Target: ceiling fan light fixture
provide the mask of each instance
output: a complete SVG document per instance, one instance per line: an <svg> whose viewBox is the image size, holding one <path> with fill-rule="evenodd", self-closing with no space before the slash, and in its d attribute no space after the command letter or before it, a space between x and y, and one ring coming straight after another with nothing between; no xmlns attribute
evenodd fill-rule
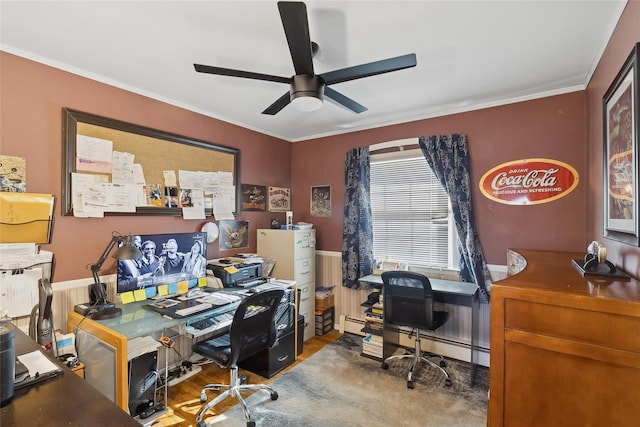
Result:
<svg viewBox="0 0 640 427"><path fill-rule="evenodd" d="M305 94L298 94L293 98L292 98L291 102L296 109L303 111L314 111L319 110L323 106L323 102L319 95L320 94L311 94L313 95Z"/></svg>
<svg viewBox="0 0 640 427"><path fill-rule="evenodd" d="M319 109L323 106L323 101L324 85L318 77L314 75L297 75L293 77L290 90L290 101L296 109L303 111L315 111Z"/></svg>

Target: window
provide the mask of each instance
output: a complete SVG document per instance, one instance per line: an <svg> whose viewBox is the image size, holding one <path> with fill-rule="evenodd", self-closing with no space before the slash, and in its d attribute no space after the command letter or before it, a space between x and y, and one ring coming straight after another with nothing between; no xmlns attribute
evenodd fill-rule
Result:
<svg viewBox="0 0 640 427"><path fill-rule="evenodd" d="M420 150L407 150L397 152L371 155L371 178L370 192L373 224L374 258L380 260L387 258L392 261L405 262L414 267L425 267L458 270L457 258L455 228L447 194L436 178Z"/></svg>

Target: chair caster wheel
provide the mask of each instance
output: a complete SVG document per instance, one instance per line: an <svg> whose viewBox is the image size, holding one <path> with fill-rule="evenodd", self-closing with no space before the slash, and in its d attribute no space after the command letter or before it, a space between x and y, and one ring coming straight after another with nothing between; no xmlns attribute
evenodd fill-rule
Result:
<svg viewBox="0 0 640 427"><path fill-rule="evenodd" d="M446 362L443 360L442 359L439 363L440 367L445 368L446 366Z"/></svg>
<svg viewBox="0 0 640 427"><path fill-rule="evenodd" d="M279 396L277 392L273 391L270 395L271 400L273 401L277 400Z"/></svg>
<svg viewBox="0 0 640 427"><path fill-rule="evenodd" d="M247 384L247 380L246 375L240 375L238 378L239 384L243 385L246 384Z"/></svg>
<svg viewBox="0 0 640 427"><path fill-rule="evenodd" d="M407 388L410 389L414 389L414 385L413 381L407 381Z"/></svg>
<svg viewBox="0 0 640 427"><path fill-rule="evenodd" d="M447 378L445 381L445 386L450 387L452 386L452 382L451 379Z"/></svg>
<svg viewBox="0 0 640 427"><path fill-rule="evenodd" d="M203 421L199 421L197 425L197 427L207 427L205 422Z"/></svg>
<svg viewBox="0 0 640 427"><path fill-rule="evenodd" d="M203 403L207 401L207 397L205 392L203 392L205 391L201 392L200 397L200 402Z"/></svg>
<svg viewBox="0 0 640 427"><path fill-rule="evenodd" d="M382 362L382 366L381 364L382 369L387 370L389 367L388 363L384 362Z"/></svg>
<svg viewBox="0 0 640 427"><path fill-rule="evenodd" d="M247 421L246 426L249 427L255 427L255 425L256 425L254 421L250 420L251 421Z"/></svg>

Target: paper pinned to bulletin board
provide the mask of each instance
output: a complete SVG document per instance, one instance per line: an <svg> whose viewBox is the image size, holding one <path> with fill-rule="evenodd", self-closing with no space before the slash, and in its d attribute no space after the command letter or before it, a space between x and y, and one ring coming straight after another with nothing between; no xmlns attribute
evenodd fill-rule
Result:
<svg viewBox="0 0 640 427"><path fill-rule="evenodd" d="M49 243L54 201L54 196L49 194L5 192L0 192L0 243L33 243L44 244Z"/></svg>

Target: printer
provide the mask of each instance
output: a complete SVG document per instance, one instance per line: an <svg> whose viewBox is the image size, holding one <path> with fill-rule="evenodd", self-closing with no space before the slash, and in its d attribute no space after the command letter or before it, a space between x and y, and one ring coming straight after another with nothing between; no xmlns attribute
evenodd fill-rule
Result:
<svg viewBox="0 0 640 427"><path fill-rule="evenodd" d="M262 263L239 263L226 259L221 259L208 262L207 269L212 271L214 275L220 279L225 288L244 286L252 284L259 284L259 282L262 278Z"/></svg>

